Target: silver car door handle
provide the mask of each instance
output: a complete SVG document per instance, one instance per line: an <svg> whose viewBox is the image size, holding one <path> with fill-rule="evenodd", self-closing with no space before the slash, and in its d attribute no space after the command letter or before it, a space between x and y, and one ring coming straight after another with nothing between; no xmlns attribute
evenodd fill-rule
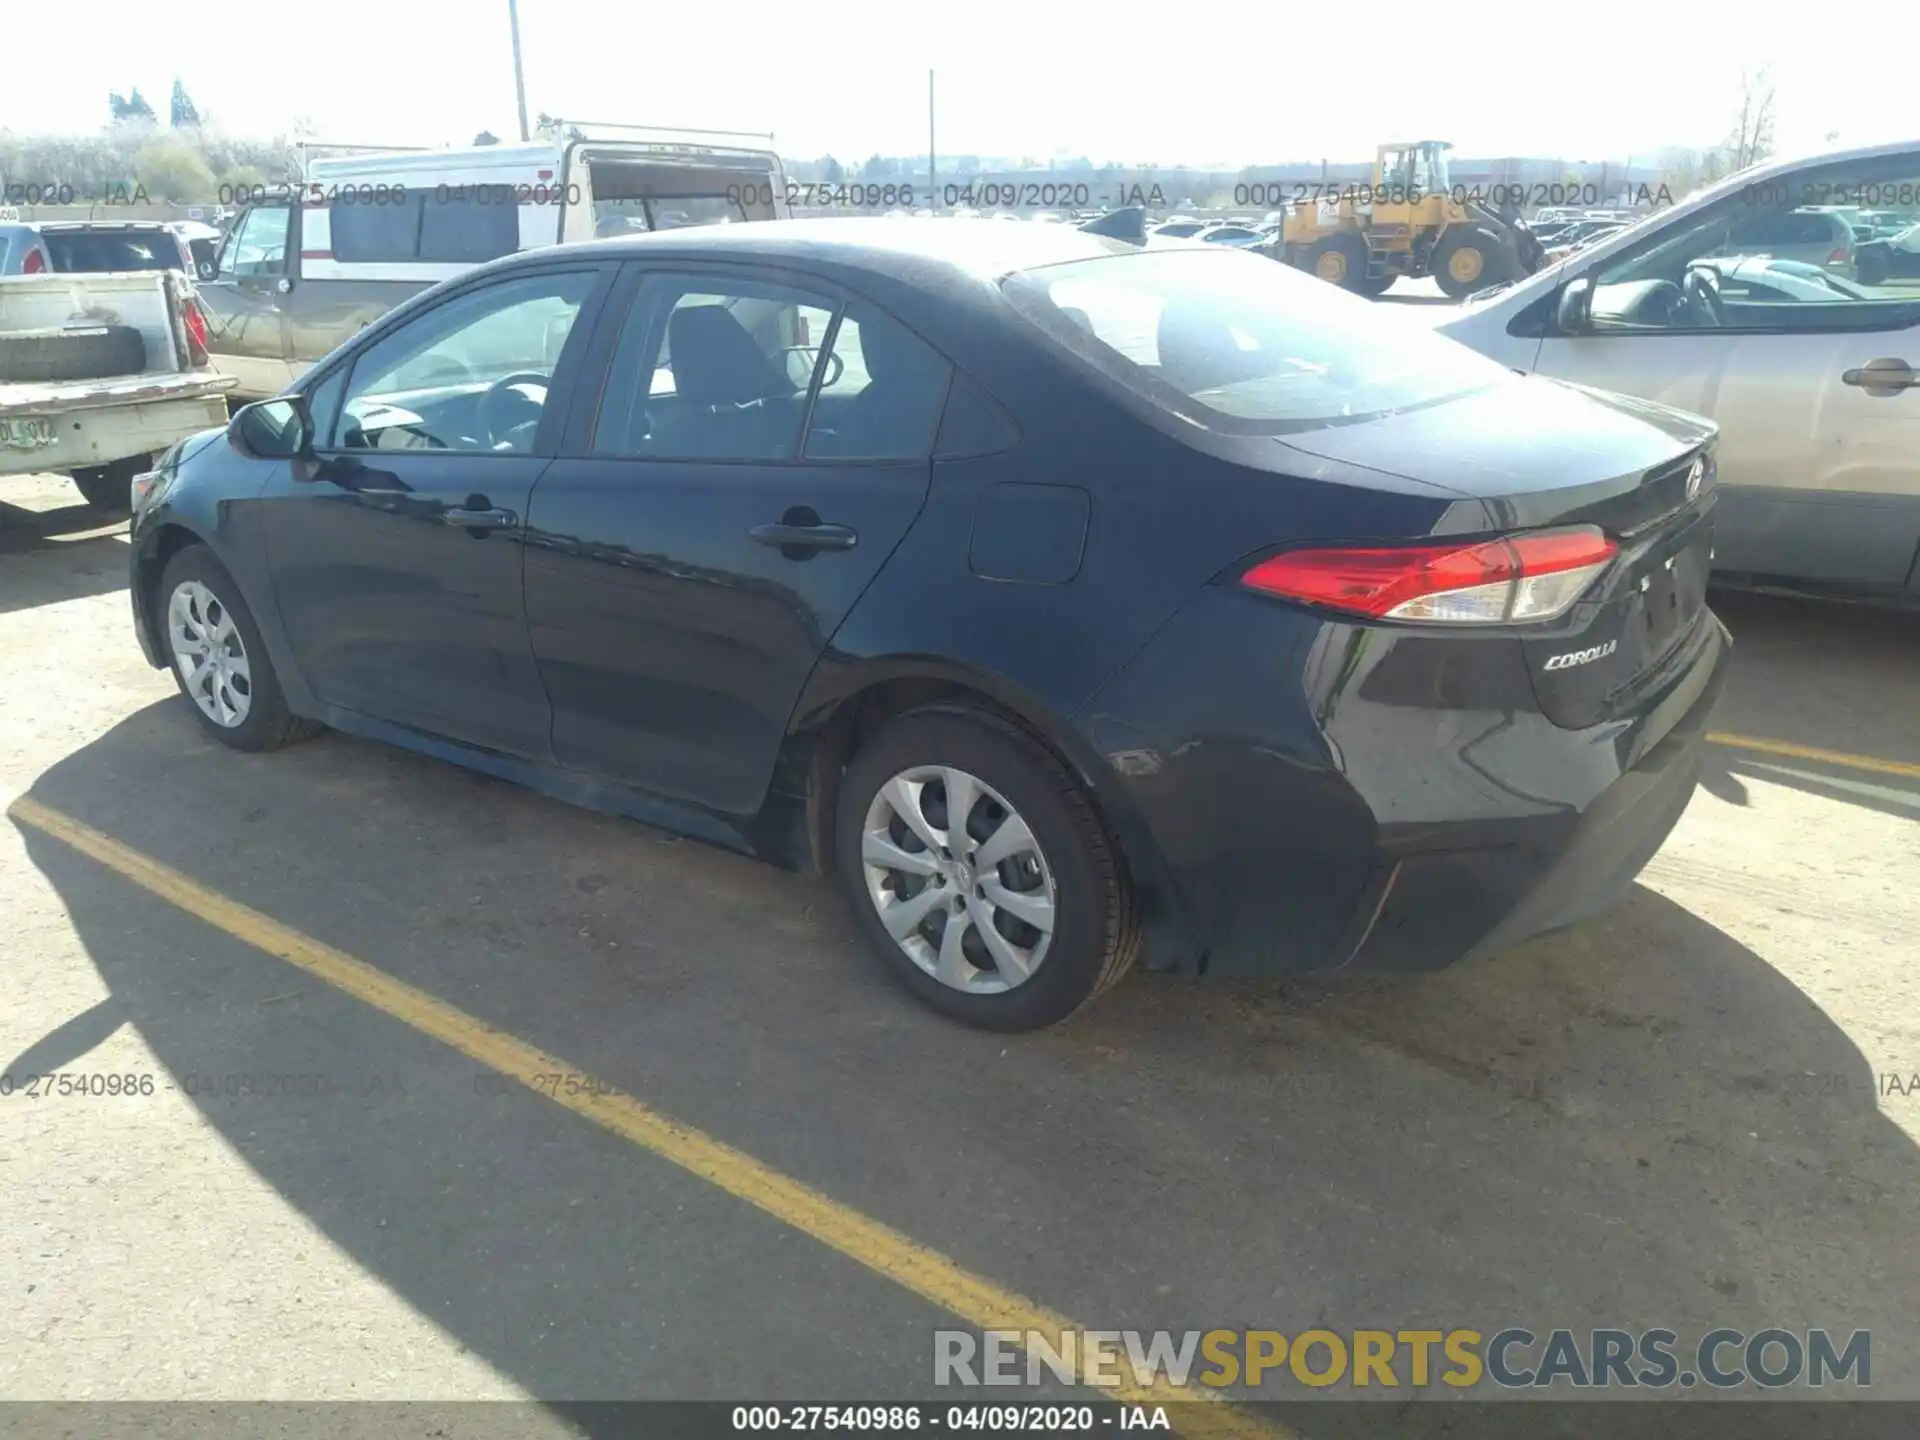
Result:
<svg viewBox="0 0 1920 1440"><path fill-rule="evenodd" d="M1842 376L1843 383L1861 388L1895 390L1920 386L1920 377L1906 361L1895 359L1881 359L1870 362L1865 366L1847 369Z"/></svg>
<svg viewBox="0 0 1920 1440"><path fill-rule="evenodd" d="M448 525L475 530L489 530L505 528L516 523L517 517L513 512L498 508L478 509L452 508L442 512L442 521Z"/></svg>

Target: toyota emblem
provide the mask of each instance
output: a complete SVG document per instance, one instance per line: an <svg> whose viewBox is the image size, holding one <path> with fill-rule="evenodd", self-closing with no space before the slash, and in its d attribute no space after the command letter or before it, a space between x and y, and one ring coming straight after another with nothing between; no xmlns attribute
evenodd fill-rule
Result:
<svg viewBox="0 0 1920 1440"><path fill-rule="evenodd" d="M1690 502L1697 498L1701 488L1704 476L1704 460L1697 458L1693 463L1688 473L1686 484L1686 499Z"/></svg>

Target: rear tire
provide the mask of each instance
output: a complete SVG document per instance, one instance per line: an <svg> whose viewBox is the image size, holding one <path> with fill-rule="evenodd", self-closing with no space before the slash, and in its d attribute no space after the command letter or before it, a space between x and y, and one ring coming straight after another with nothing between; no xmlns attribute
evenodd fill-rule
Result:
<svg viewBox="0 0 1920 1440"><path fill-rule="evenodd" d="M292 715L257 626L237 584L205 545L193 545L176 553L166 566L155 601L155 622L176 682L202 728L223 745L249 752L271 751L320 733L321 724Z"/></svg>
<svg viewBox="0 0 1920 1440"><path fill-rule="evenodd" d="M1356 292L1368 298L1377 298L1387 292L1399 276L1389 271L1377 277L1366 278L1353 287Z"/></svg>
<svg viewBox="0 0 1920 1440"><path fill-rule="evenodd" d="M1369 257L1368 247L1360 236L1351 232L1337 232L1318 239L1306 252L1305 268L1320 279L1357 293L1366 281Z"/></svg>
<svg viewBox="0 0 1920 1440"><path fill-rule="evenodd" d="M88 506L106 513L123 513L131 507L131 478L151 467L152 455L140 455L112 462L105 466L82 468L71 473L71 477Z"/></svg>
<svg viewBox="0 0 1920 1440"><path fill-rule="evenodd" d="M1014 724L982 711L957 708L911 712L892 721L855 754L840 784L834 834L837 879L872 950L894 977L931 1009L971 1027L1004 1032L1032 1031L1060 1021L1124 976L1142 947L1132 894L1112 842L1083 787L1057 758ZM963 786L973 794L963 816L949 814L947 796ZM937 844L928 845L900 807L911 808ZM897 939L881 916L884 905L903 938Z"/></svg>

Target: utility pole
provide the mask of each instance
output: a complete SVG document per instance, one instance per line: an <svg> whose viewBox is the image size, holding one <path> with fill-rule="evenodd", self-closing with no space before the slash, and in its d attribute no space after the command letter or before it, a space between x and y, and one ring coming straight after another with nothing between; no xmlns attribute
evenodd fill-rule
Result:
<svg viewBox="0 0 1920 1440"><path fill-rule="evenodd" d="M517 16L517 0L508 0L515 82L520 138L524 143L530 139L528 123L520 38Z"/></svg>
<svg viewBox="0 0 1920 1440"><path fill-rule="evenodd" d="M930 67L928 77L929 182L928 209L936 214L939 208L937 182L937 169L935 131L935 72Z"/></svg>

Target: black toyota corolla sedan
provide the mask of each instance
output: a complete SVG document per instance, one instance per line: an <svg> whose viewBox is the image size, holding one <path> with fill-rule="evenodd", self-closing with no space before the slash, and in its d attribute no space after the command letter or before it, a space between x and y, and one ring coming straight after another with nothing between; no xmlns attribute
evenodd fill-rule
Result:
<svg viewBox="0 0 1920 1440"><path fill-rule="evenodd" d="M1135 963L1207 973L1440 965L1591 916L1629 883L1687 806L1730 641L1704 602L1715 497L1712 425L1652 404L1520 376L1313 278L1226 247L1146 248L1061 227L867 219L701 229L532 251L481 267L406 303L276 398L177 448L136 487L131 598L141 643L214 737L241 750L270 750L329 726L410 748L832 878L882 962L927 1005L969 1024L1017 1031L1059 1021Z"/></svg>

